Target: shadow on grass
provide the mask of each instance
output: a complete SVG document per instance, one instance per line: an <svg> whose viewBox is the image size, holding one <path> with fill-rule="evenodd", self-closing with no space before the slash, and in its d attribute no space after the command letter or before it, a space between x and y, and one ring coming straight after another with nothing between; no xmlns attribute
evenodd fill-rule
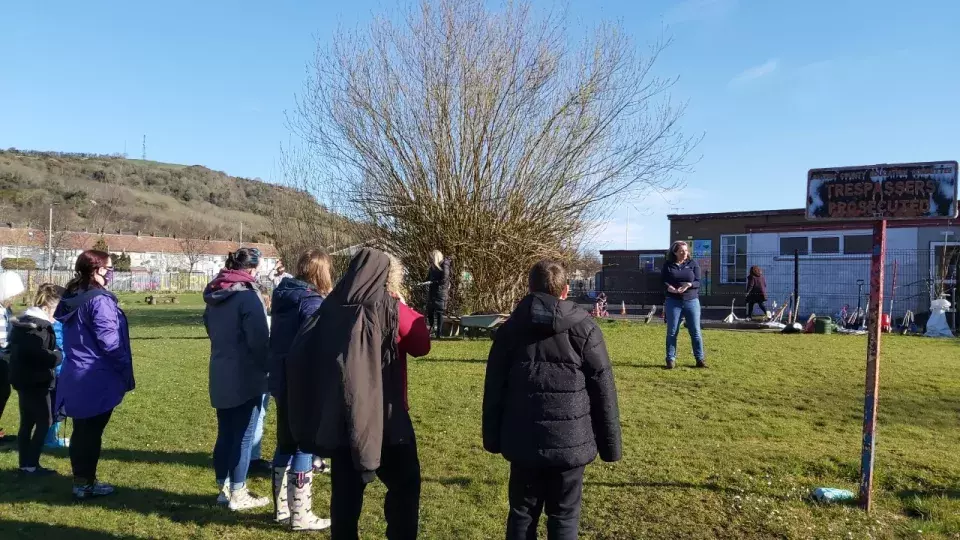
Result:
<svg viewBox="0 0 960 540"><path fill-rule="evenodd" d="M487 358L480 359L472 358L453 358L431 357L426 357L413 360L414 363L454 363L477 364L487 364ZM655 364L624 362L617 362L615 361L611 363L614 368L647 369L665 370L665 365L661 362ZM678 366L682 368L687 366ZM690 367L694 364L691 362Z"/></svg>
<svg viewBox="0 0 960 540"><path fill-rule="evenodd" d="M167 341L188 340L209 340L208 336L190 336L176 337L154 336L147 336L143 337L131 337L131 341L150 340L163 340Z"/></svg>
<svg viewBox="0 0 960 540"><path fill-rule="evenodd" d="M280 532L279 525L273 522L269 507L248 513L234 513L216 504L216 494L212 489L210 494L199 495L172 492L149 488L118 485L115 495L78 502L71 497L72 479L64 476L58 476L39 479L25 478L12 470L0 471L0 503L16 504L34 501L52 506L92 506L115 511L132 511L146 516L157 515L176 523L192 523L200 526L213 525L236 525ZM129 538L101 533L105 536L93 536L90 538ZM63 535L55 535L50 538L63 538Z"/></svg>
<svg viewBox="0 0 960 540"><path fill-rule="evenodd" d="M7 539L44 539L67 538L74 540L138 540L142 537L128 535L122 535L69 526L29 522L0 518L0 537Z"/></svg>
<svg viewBox="0 0 960 540"><path fill-rule="evenodd" d="M212 468L212 452L175 452L135 450L112 448L104 448L101 453L101 460L112 460L130 463L169 464ZM57 449L43 448L43 455L49 455L66 458L70 455L68 449ZM9 445L5 444L0 447L0 452L9 452L14 453L18 452L17 444Z"/></svg>
<svg viewBox="0 0 960 540"><path fill-rule="evenodd" d="M629 481L618 482L596 481L588 480L584 482L584 487L626 488L631 487L651 489L678 490L699 490L736 495L751 494L736 488L723 486L711 482L703 483L681 482ZM506 481L502 482L493 480L478 479L462 476L439 478L425 477L421 480L425 483L434 483L446 487L468 487L475 484L492 486L501 485L506 485ZM776 495L763 495L769 498L778 498Z"/></svg>

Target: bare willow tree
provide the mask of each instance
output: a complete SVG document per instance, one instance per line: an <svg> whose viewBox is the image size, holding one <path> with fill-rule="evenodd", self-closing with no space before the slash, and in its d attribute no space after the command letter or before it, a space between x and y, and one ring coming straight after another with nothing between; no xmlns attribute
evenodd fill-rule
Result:
<svg viewBox="0 0 960 540"><path fill-rule="evenodd" d="M304 89L289 123L325 170L326 189L337 192L350 216L371 225L381 242L396 249L409 268L423 268L430 249L454 255L456 269L470 272L470 286L454 292L462 310L508 310L525 288L525 271L541 257L568 259L621 197L648 190L673 188L672 173L687 168L689 153L698 141L682 136L677 127L685 107L672 105L667 93L675 80L656 77L652 68L667 42L661 38L642 54L618 24L602 24L576 45L569 38L566 13L534 14L528 1L508 2L491 11L483 0L423 0L397 22L380 16L364 29L339 31L327 46L319 46Z"/></svg>

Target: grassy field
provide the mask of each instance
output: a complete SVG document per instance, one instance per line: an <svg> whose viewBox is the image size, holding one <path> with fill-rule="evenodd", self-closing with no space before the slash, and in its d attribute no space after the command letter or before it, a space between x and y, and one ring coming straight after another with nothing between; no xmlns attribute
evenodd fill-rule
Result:
<svg viewBox="0 0 960 540"><path fill-rule="evenodd" d="M778 335L708 331L705 336L711 370L691 370L686 336L682 336L682 369L661 370L663 328L613 324L603 327L615 366L624 434L624 460L616 464L594 464L587 469L581 532L583 538L960 538L960 343L890 336L884 340L878 445L877 508L870 517L849 506L823 506L809 502L809 490L822 485L856 490L858 477L865 340L859 337ZM119 487L114 497L77 504L70 499L69 463L64 452L45 456L41 461L63 475L30 485L16 476L16 453L9 448L0 451L0 538L140 539L153 538L253 539L283 536L265 510L236 515L214 505L216 494L210 456L215 434L215 418L207 397L207 341L201 324L198 298L177 306L144 306L129 298L126 306L131 319L138 389L124 401L107 430L100 476ZM507 463L482 451L479 422L485 360L488 340L435 342L431 356L411 363L411 401L423 466L422 539L489 539L502 537L506 510ZM383 538L382 486L375 483L368 493L362 524L365 538ZM315 506L322 515L329 500L329 479L325 477L315 487ZM0 424L15 433L18 418L15 395ZM254 491L270 493L267 478L252 479ZM272 441L265 436L265 455L272 454Z"/></svg>

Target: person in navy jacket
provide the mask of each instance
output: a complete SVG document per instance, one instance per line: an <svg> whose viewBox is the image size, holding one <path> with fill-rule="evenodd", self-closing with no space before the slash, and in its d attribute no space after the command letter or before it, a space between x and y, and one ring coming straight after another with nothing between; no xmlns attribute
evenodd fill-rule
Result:
<svg viewBox="0 0 960 540"><path fill-rule="evenodd" d="M666 343L666 369L674 369L676 360L677 340L681 315L685 320L691 338L693 353L698 368L706 368L703 343L700 325L701 308L698 296L700 287L701 271L697 262L690 257L689 245L682 241L677 241L672 244L662 271L662 277L666 292L666 299L664 309L667 328Z"/></svg>

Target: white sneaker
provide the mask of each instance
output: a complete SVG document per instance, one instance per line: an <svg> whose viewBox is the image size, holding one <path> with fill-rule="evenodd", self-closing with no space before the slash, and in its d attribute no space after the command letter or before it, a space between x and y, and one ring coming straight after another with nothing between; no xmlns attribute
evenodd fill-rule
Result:
<svg viewBox="0 0 960 540"><path fill-rule="evenodd" d="M229 500L229 509L233 511L237 511L263 507L270 505L270 499L265 497L259 497L252 493L245 487L232 491Z"/></svg>

